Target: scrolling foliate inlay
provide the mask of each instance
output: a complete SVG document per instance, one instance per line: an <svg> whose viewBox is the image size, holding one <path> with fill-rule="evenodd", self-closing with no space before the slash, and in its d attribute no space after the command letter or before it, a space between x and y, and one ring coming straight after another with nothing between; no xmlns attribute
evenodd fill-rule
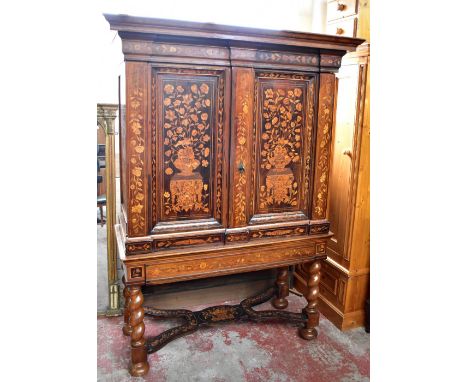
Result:
<svg viewBox="0 0 468 382"><path fill-rule="evenodd" d="M273 206L279 207L284 205L293 206L298 206L298 184L294 167L301 165L302 133L304 122L304 87L300 86L288 88L284 86L267 85L263 88L262 101L262 115L261 128L260 169L266 170L264 182L261 178L260 193L260 208L264 209Z"/></svg>
<svg viewBox="0 0 468 382"><path fill-rule="evenodd" d="M146 229L146 222L144 176L144 154L145 150L144 115L145 115L144 104L145 91L144 86L144 77L137 67L127 63L127 77L132 78L135 85L127 90L127 114L128 154L129 164L128 168L129 174L129 235L141 235L145 233Z"/></svg>
<svg viewBox="0 0 468 382"><path fill-rule="evenodd" d="M318 121L317 144L316 168L314 186L314 196L313 219L324 219L326 214L328 191L328 179L329 173L330 151L331 134L333 119L334 94L335 76L332 74L321 74L320 79Z"/></svg>
<svg viewBox="0 0 468 382"><path fill-rule="evenodd" d="M217 128L217 142L216 149L217 147L216 158L216 189L215 218L220 221L222 217L221 215L222 197L222 172L221 170L223 166L223 149L224 105L224 93L225 80L223 76L220 76L218 82L218 102L217 113L218 111L217 120L218 125Z"/></svg>
<svg viewBox="0 0 468 382"><path fill-rule="evenodd" d="M236 158L236 167L239 168L247 163L247 152L246 148L247 138L247 119L249 111L249 102L250 94L244 94L240 101L241 105L241 110L237 116L237 135ZM247 182L245 170L243 171L237 171L235 181L236 195L234 200L235 216L235 224L242 224L246 223L246 215L245 211L246 203L245 186Z"/></svg>
<svg viewBox="0 0 468 382"><path fill-rule="evenodd" d="M149 266L146 271L148 280L156 280L159 278L164 278L202 273L214 270L236 269L263 264L275 262L289 262L292 264L301 262L315 255L315 247L303 248L283 249L279 250L271 249L261 253L250 253L246 255L240 255L225 257L215 257L205 260L187 260L183 262L173 263L162 263L155 266Z"/></svg>
<svg viewBox="0 0 468 382"><path fill-rule="evenodd" d="M163 80L163 137L164 163L163 167L164 175L164 215L177 217L192 212L209 213L211 208L210 193L210 177L212 162L212 155L213 91L213 82L200 80L180 78Z"/></svg>
<svg viewBox="0 0 468 382"><path fill-rule="evenodd" d="M156 77L153 75L151 79L151 144L152 154L151 158L152 174L152 188L151 186L152 194L152 206L151 210L152 214L152 226L156 225L157 219L157 213L156 202L157 198L156 177L156 155L157 151L156 146L157 145L156 140L156 104L155 100L156 90Z"/></svg>
<svg viewBox="0 0 468 382"><path fill-rule="evenodd" d="M235 92L237 95L233 112L235 119L233 140L235 145L235 154L233 174L233 186L234 190L233 203L233 216L234 226L239 226L247 224L247 182L250 175L250 144L249 140L253 114L252 106L253 74L250 69L239 68L234 71L236 78L235 85L236 87Z"/></svg>
<svg viewBox="0 0 468 382"><path fill-rule="evenodd" d="M304 209L306 211L308 211L310 196L309 190L310 186L311 166L312 160L311 148L313 129L314 122L313 118L314 110L314 101L315 84L315 80L310 83L308 89L306 123L306 136L305 141L304 150L307 154L305 159L304 172L304 186L302 187L303 191Z"/></svg>

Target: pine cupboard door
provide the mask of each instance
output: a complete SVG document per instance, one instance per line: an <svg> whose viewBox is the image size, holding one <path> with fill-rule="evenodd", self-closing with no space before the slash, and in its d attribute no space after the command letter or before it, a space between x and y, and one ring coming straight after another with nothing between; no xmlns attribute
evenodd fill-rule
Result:
<svg viewBox="0 0 468 382"><path fill-rule="evenodd" d="M355 127L358 116L356 115L360 78L362 74L359 65L343 65L337 75L339 83L337 98L337 110L334 134L332 140L332 158L330 172L329 212L330 228L334 235L328 242L327 249L328 255L345 267L349 267L349 253L348 248L350 237L350 223L352 211L353 195L353 165L356 158L354 158L356 151L355 145L356 135Z"/></svg>
<svg viewBox="0 0 468 382"><path fill-rule="evenodd" d="M290 74L285 72L265 71L243 68L233 68L233 100L231 148L231 208L230 223L231 227L236 227L285 223L280 226L294 227L286 230L273 230L261 233L251 229L252 237L261 236L306 234L308 221L311 215L312 170L313 166L314 108L316 96L316 74Z"/></svg>
<svg viewBox="0 0 468 382"><path fill-rule="evenodd" d="M206 69L163 67L153 67L151 78L151 93L152 155L151 160L152 186L152 213L153 233L215 229L226 226L227 220L227 175L228 151L226 147L229 138L227 119L229 112L230 72L228 68Z"/></svg>

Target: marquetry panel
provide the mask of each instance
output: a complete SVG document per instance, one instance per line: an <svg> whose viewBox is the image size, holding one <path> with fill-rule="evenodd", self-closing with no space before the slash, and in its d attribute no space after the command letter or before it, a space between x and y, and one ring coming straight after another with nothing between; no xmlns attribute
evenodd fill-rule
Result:
<svg viewBox="0 0 468 382"><path fill-rule="evenodd" d="M255 105L256 109L255 130L256 145L253 154L256 170L252 180L252 188L255 192L253 215L299 211L308 217L309 211L312 158L312 148L315 76L267 72L258 73L256 80L256 94Z"/></svg>
<svg viewBox="0 0 468 382"><path fill-rule="evenodd" d="M310 223L309 234L313 235L316 234L324 234L328 233L330 228L330 224L328 221L324 220L325 221L315 221Z"/></svg>
<svg viewBox="0 0 468 382"><path fill-rule="evenodd" d="M188 259L183 261L163 262L153 265L147 266L146 271L147 282L155 283L162 282L166 279L176 278L179 279L201 277L205 274L218 272L223 274L234 273L245 270L274 267L283 264L293 264L305 261L315 255L315 252L313 248L291 248L271 249L262 252L254 251L251 253L247 250L242 254L238 254L226 256L212 256L208 258L194 259Z"/></svg>
<svg viewBox="0 0 468 382"><path fill-rule="evenodd" d="M335 74L323 73L320 76L320 85L318 107L318 121L316 145L316 160L314 182L314 187L313 208L312 215L313 219L326 219L328 189L328 183L330 160L330 153L331 139L333 120L334 98L335 90Z"/></svg>
<svg viewBox="0 0 468 382"><path fill-rule="evenodd" d="M153 90L152 110L153 126L152 131L153 143L152 174L153 172L152 195L153 223L213 218L219 222L222 222L224 157L227 150L223 147L225 139L225 78L224 71L166 68L156 68L152 76Z"/></svg>
<svg viewBox="0 0 468 382"><path fill-rule="evenodd" d="M213 243L224 244L224 234L219 234L217 235L207 235L190 237L180 238L175 238L155 240L154 247L155 250L160 250L168 248L187 246L206 244L215 244Z"/></svg>
<svg viewBox="0 0 468 382"><path fill-rule="evenodd" d="M232 191L230 200L231 208L230 225L233 227L247 225L248 207L247 201L250 199L249 186L251 177L252 165L252 160L251 156L252 148L253 111L254 81L254 71L251 69L237 68L233 68L233 91L236 97L233 97L231 146L231 182Z"/></svg>
<svg viewBox="0 0 468 382"><path fill-rule="evenodd" d="M254 239L263 238L277 237L282 236L294 236L303 235L307 234L308 226L304 225L305 226L287 227L281 228L259 229L252 229L250 233L250 237Z"/></svg>
<svg viewBox="0 0 468 382"><path fill-rule="evenodd" d="M135 243L131 242L127 242L125 245L126 249L126 253L130 255L132 254L147 253L151 251L152 247L152 243L150 242L137 242Z"/></svg>
<svg viewBox="0 0 468 382"><path fill-rule="evenodd" d="M233 65L257 67L266 67L277 68L282 67L289 68L293 67L298 70L310 71L317 70L319 63L319 54L315 53L302 53L278 51L269 51L257 49L234 47L230 47L231 54L230 58Z"/></svg>
<svg viewBox="0 0 468 382"><path fill-rule="evenodd" d="M142 63L126 62L126 102L127 106L126 123L126 146L128 194L127 193L128 236L144 236L147 232L147 225L148 221L147 210L148 200L146 191L147 189L147 176L145 168L146 132L147 132L146 103L146 98L148 95L147 82L148 64Z"/></svg>
<svg viewBox="0 0 468 382"><path fill-rule="evenodd" d="M229 50L225 47L182 44L163 42L130 40L122 40L122 51L129 57L136 57L150 61L161 62L173 62L178 63L184 60L188 62L206 64L207 60L211 62L225 65L229 65Z"/></svg>
<svg viewBox="0 0 468 382"><path fill-rule="evenodd" d="M248 241L250 237L250 232L247 230L243 231L237 232L232 232L226 233L226 242L229 243L243 241Z"/></svg>

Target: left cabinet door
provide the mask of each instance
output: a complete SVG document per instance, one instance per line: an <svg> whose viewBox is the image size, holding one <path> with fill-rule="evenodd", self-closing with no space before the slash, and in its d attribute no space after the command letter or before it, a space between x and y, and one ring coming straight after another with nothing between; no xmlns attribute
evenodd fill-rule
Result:
<svg viewBox="0 0 468 382"><path fill-rule="evenodd" d="M229 114L230 74L229 68L211 68L201 69L160 66L151 68L151 102L150 115L151 137L151 197L152 233L164 233L226 228L227 214L227 197L228 145L229 129L228 118Z"/></svg>

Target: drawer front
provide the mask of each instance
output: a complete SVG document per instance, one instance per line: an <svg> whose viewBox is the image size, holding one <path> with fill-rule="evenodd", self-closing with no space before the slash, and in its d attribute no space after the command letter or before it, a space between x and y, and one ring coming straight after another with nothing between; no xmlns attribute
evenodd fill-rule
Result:
<svg viewBox="0 0 468 382"><path fill-rule="evenodd" d="M145 266L146 284L160 284L189 279L202 278L279 267L302 263L306 261L313 261L315 256L323 259L323 255L316 253L316 248L322 243L316 243L316 247L310 244L278 245L274 246L270 244L263 246L249 247L216 253L202 254L172 258L162 259L151 264Z"/></svg>
<svg viewBox="0 0 468 382"><path fill-rule="evenodd" d="M327 20L329 21L338 19L354 15L357 13L357 0L336 0L328 3L327 6Z"/></svg>
<svg viewBox="0 0 468 382"><path fill-rule="evenodd" d="M353 17L345 19L335 22L331 22L327 24L327 34L348 37L355 37L356 33L357 19L357 18Z"/></svg>

